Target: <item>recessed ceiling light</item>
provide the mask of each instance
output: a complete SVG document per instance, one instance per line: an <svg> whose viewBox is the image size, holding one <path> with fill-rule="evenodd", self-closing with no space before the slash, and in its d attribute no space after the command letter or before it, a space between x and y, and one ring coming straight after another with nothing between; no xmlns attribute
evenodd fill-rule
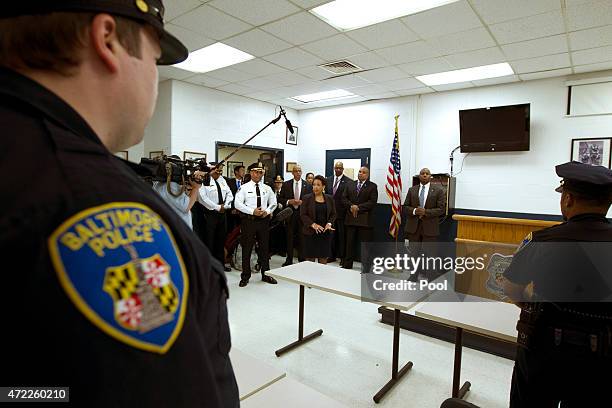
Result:
<svg viewBox="0 0 612 408"><path fill-rule="evenodd" d="M219 42L214 44L190 53L187 59L183 62L172 66L185 70L198 73L202 73L211 71L246 61L255 58L254 56Z"/></svg>
<svg viewBox="0 0 612 408"><path fill-rule="evenodd" d="M350 0L336 0L310 10L313 14L335 27L341 30L346 31L371 25L396 18L416 13L455 2L459 0Z"/></svg>
<svg viewBox="0 0 612 408"><path fill-rule="evenodd" d="M317 93L295 96L287 99L294 100L303 103L307 103L339 99L349 98L359 96L345 90L339 89L338 90L326 91Z"/></svg>
<svg viewBox="0 0 612 408"><path fill-rule="evenodd" d="M458 83L484 79L500 77L515 74L508 63L500 63L498 64L488 65L463 69L418 76L415 78L418 80L429 86Z"/></svg>

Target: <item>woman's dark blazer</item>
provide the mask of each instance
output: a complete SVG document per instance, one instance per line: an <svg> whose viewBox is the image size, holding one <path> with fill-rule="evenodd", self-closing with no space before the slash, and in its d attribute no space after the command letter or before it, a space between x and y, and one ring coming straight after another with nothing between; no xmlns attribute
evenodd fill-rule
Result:
<svg viewBox="0 0 612 408"><path fill-rule="evenodd" d="M311 235L315 233L311 226L315 219L315 198L314 193L305 195L302 199L303 201L300 207L300 215L303 225L303 235ZM334 200L332 196L324 193L325 201L327 208L327 223L331 223L333 224L336 219L336 212ZM321 226L325 227L325 224Z"/></svg>

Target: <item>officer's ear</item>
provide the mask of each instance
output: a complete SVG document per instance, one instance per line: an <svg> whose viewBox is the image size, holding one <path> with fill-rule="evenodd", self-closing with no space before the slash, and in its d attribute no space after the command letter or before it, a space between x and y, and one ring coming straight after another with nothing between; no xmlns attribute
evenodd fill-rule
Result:
<svg viewBox="0 0 612 408"><path fill-rule="evenodd" d="M562 194L562 200L563 204L566 208L570 208L575 206L576 202L576 198L572 192L564 190Z"/></svg>
<svg viewBox="0 0 612 408"><path fill-rule="evenodd" d="M117 36L117 27L115 19L111 15L102 13L95 16L92 21L89 34L94 54L98 56L105 67L112 73L118 72L120 64L119 53L122 47Z"/></svg>

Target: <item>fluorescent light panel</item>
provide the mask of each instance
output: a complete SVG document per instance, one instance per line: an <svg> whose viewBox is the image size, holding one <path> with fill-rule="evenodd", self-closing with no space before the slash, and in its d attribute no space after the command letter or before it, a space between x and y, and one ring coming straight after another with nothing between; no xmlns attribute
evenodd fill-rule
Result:
<svg viewBox="0 0 612 408"><path fill-rule="evenodd" d="M317 93L295 96L287 99L294 100L303 103L307 103L323 101L354 97L358 96L346 90L338 89L339 90L326 91Z"/></svg>
<svg viewBox="0 0 612 408"><path fill-rule="evenodd" d="M214 44L190 53L186 60L173 66L181 69L197 73L202 73L211 71L246 61L255 58L254 56L219 42Z"/></svg>
<svg viewBox="0 0 612 408"><path fill-rule="evenodd" d="M310 10L313 14L335 27L341 30L346 31L375 24L396 18L416 13L455 2L459 0L336 0Z"/></svg>
<svg viewBox="0 0 612 408"><path fill-rule="evenodd" d="M498 64L488 65L438 73L419 76L415 78L428 86L432 86L457 83L513 75L514 73L511 67L508 63L500 63Z"/></svg>

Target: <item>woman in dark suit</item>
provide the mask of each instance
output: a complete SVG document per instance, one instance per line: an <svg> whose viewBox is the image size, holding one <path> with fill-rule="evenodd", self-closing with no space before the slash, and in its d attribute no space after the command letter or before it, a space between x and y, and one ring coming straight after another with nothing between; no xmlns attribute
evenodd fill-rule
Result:
<svg viewBox="0 0 612 408"><path fill-rule="evenodd" d="M304 196L302 204L300 208L300 216L303 224L304 244L304 256L309 261L314 261L316 257L319 263L326 264L328 259L331 255L333 224L336 218L336 212L333 197L324 193L326 183L326 179L321 175L317 175L312 182L313 193Z"/></svg>

